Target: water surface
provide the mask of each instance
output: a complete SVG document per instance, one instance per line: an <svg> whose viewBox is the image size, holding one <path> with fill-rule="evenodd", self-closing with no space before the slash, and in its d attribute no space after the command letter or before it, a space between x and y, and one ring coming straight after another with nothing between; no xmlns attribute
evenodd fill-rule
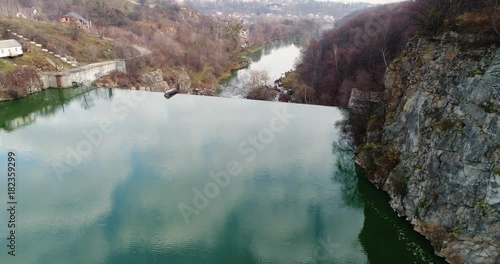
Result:
<svg viewBox="0 0 500 264"><path fill-rule="evenodd" d="M281 40L272 42L265 46L260 50L249 55L249 67L233 72L231 77L223 83L219 96L226 97L241 98L245 98L249 91L249 89L245 83L248 83L249 77L252 72L259 71L264 71L267 73L268 77L267 81L268 85L273 85L275 80L283 76L285 72L289 71L295 68L295 64L300 57L300 45L298 41L298 40L290 39L286 40Z"/></svg>
<svg viewBox="0 0 500 264"><path fill-rule="evenodd" d="M206 263L210 264L241 263L442 263L441 259L434 256L428 243L389 209L386 196L354 173L350 156L331 147L340 139L334 123L342 118L341 112L335 108L180 95L167 100L159 93L105 89L68 89L64 90L49 90L16 101L0 103L0 171L6 172L7 151L15 151L17 158L17 245L15 257L8 256L5 244L0 252L0 263L104 263L108 264L139 263ZM2 237L8 236L6 213L0 215L0 233ZM6 209L5 176L0 182L0 200ZM221 183L210 176L234 174Z"/></svg>

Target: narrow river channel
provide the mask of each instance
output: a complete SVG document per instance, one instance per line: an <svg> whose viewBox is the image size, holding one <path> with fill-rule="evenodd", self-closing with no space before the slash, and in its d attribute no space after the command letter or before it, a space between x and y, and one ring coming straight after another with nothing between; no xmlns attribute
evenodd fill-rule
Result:
<svg viewBox="0 0 500 264"><path fill-rule="evenodd" d="M248 94L249 90L245 84L248 80L249 76L252 71L258 71L262 70L268 73L268 84L271 85L286 72L292 70L300 57L300 45L298 41L293 39L289 39L287 40L283 40L275 41L265 46L260 50L250 54L248 59L250 63L248 67L240 70L234 71L231 77L223 82L219 96L224 97L244 98Z"/></svg>

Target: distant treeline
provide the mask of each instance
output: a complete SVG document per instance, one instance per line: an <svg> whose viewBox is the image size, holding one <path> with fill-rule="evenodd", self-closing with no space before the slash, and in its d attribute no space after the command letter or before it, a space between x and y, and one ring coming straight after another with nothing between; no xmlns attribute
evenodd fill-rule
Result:
<svg viewBox="0 0 500 264"><path fill-rule="evenodd" d="M314 91L314 103L346 107L352 88L356 88L368 91L383 91L383 77L388 64L401 53L407 42L415 33L422 35L434 35L444 30L451 30L467 33L480 33L485 39L486 43L498 42L499 32L499 0L461 0L415 0L417 1L374 7L342 22L339 27L325 33L320 39L312 41L304 51L301 62L297 67L300 81L311 87Z"/></svg>
<svg viewBox="0 0 500 264"><path fill-rule="evenodd" d="M92 22L91 33L104 39L113 39L112 51L96 50L92 52L97 54L105 52L122 59L136 57L138 58L127 60L128 76L120 81L120 85L132 86L139 80L142 73L162 68L166 80L173 82L177 73L185 68L193 82L193 87L214 87L230 70L244 65L241 54L244 47L253 48L263 44L273 39L315 33L315 23L298 19L279 19L263 17L248 25L244 25L240 20L227 18L216 18L202 14L190 7L180 6L172 0L156 1L98 0L0 0L0 7L5 16L15 16L15 11L24 8L35 8L39 14L33 19L58 23L61 16L70 11L75 12ZM52 49L61 54L71 55L72 51L63 43L54 43ZM152 50L151 56L137 57L137 51L131 45L134 44ZM38 42L45 44L50 42L42 32L23 32L28 36L36 36ZM75 43L79 41L74 37Z"/></svg>
<svg viewBox="0 0 500 264"><path fill-rule="evenodd" d="M397 4L373 8L350 19L339 27L326 32L320 39L312 41L304 51L301 62L297 67L299 79L314 89L314 103L346 107L353 87L369 91L381 91L383 87L382 79L388 63L399 55L408 40L413 34L415 29L412 25L411 20L406 13L409 3Z"/></svg>
<svg viewBox="0 0 500 264"><path fill-rule="evenodd" d="M304 49L301 60L297 66L294 81L294 101L300 102L347 107L352 90L356 87L359 91L384 93L384 75L389 64L401 54L410 38L416 35L423 37L440 37L444 31L454 31L460 34L470 34L477 37L473 42L462 46L467 47L471 45L489 45L500 42L499 25L499 0L418 0L374 7L338 23L339 26L323 34L319 39L311 41L309 45ZM357 145L362 144L369 120L376 121L371 123L383 124L384 121L373 117L383 113L376 113L377 104L368 104L372 106L365 109L365 113L352 114L345 122L344 128Z"/></svg>
<svg viewBox="0 0 500 264"><path fill-rule="evenodd" d="M238 1L222 0L214 1L192 0L189 3L203 12L212 11L218 11L228 13L234 12L246 14L253 14L257 15L264 14L283 14L300 15L311 14L330 15L339 18L351 12L371 6L369 4L361 2L348 4L330 1L291 1L277 8L271 5L268 5L269 1Z"/></svg>

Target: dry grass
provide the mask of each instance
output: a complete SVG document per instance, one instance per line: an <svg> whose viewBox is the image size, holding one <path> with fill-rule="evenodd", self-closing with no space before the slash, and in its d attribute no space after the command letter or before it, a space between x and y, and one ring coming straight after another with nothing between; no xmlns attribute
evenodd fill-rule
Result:
<svg viewBox="0 0 500 264"><path fill-rule="evenodd" d="M18 66L29 66L34 67L38 70L48 72L56 71L56 69L45 59L48 58L55 62L58 66L62 65L66 68L72 68L72 66L64 63L59 59L48 53L42 51L38 48L33 48L28 51L24 50L24 54L22 57L18 57L11 59L11 62Z"/></svg>
<svg viewBox="0 0 500 264"><path fill-rule="evenodd" d="M8 18L0 17L0 27L11 29L29 39L43 45L43 47L60 55L65 56L72 56L79 62L90 63L113 59L115 55L112 52L113 45L110 41L102 39L83 30L80 30L78 40L76 41L72 40L70 27L59 25L61 24L31 20L14 18ZM31 50L40 49L33 47ZM11 35L12 38L19 39Z"/></svg>
<svg viewBox="0 0 500 264"><path fill-rule="evenodd" d="M11 71L15 69L15 66L10 60L6 59L0 59L0 74L3 73Z"/></svg>
<svg viewBox="0 0 500 264"><path fill-rule="evenodd" d="M457 29L464 32L471 33L485 33L490 32L488 33L493 33L493 13L491 10L487 10L483 9L478 11L469 11L457 17L455 23L457 25ZM497 10L497 16L500 21L500 10Z"/></svg>

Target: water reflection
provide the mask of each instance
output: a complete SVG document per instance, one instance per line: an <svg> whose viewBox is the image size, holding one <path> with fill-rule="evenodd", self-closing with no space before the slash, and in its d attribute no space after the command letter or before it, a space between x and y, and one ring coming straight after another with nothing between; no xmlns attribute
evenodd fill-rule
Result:
<svg viewBox="0 0 500 264"><path fill-rule="evenodd" d="M333 180L341 185L341 196L344 202L349 206L357 208L363 208L363 203L362 199L361 194L358 189L358 180L356 176L356 167L354 161L354 155L352 151L349 147L346 139L340 138L340 139L332 143L332 151L337 159L335 163L336 169L333 175Z"/></svg>
<svg viewBox="0 0 500 264"><path fill-rule="evenodd" d="M294 68L297 60L300 56L300 47L297 39L289 39L285 40L274 41L264 47L264 48L249 55L250 63L249 67L233 72L231 77L222 83L222 90L219 95L222 97L229 97L244 98L249 92L248 87L245 87L245 82L247 82L251 72L257 70L262 70L266 71L269 77L268 84L272 85L274 81L282 76L286 72Z"/></svg>
<svg viewBox="0 0 500 264"><path fill-rule="evenodd" d="M94 88L84 87L85 88L65 89L49 89L44 92L36 93L24 98L0 103L0 128L7 131L11 131L20 127L26 126L36 121L36 116L50 116L61 110L64 111L64 106L75 100L79 101L83 109L90 109L93 104L93 100L97 97L103 97L107 96L110 100L112 97L112 91L96 90Z"/></svg>
<svg viewBox="0 0 500 264"><path fill-rule="evenodd" d="M381 236L397 249L398 237L377 233L386 222L367 211L367 203L376 198L363 196L362 182L350 174L350 159L324 142L338 142L338 133L332 124L342 118L340 112L334 108L282 104L180 95L166 101L162 94L133 91L99 89L94 93L86 93L87 99L77 98L68 102L54 98L52 105L65 108L46 117L38 109L32 112L37 122L10 132L0 131L0 148L14 150L18 156L19 170L19 224L18 256L14 259L0 251L1 263L188 263L369 263L377 263L376 253L389 259L393 248L380 249L378 240ZM241 176L231 178L231 182L187 223L178 208L180 203L192 204L194 187L200 189L213 180L209 173L221 171L231 159L238 161L242 168ZM104 121L114 122L114 131L110 133L60 179L55 177L52 164L64 161L67 157L59 155L85 138L83 132L94 128ZM238 145L268 127L276 108L293 116L288 125L257 153L254 161L248 161L248 156L238 151ZM130 111L126 118L115 118L111 104L126 99L135 94L142 94L145 99ZM336 157L349 164L338 166L334 161ZM0 234L7 233L6 225L0 225ZM324 254L323 241L327 241L328 254ZM6 197L5 188L0 188L0 197ZM1 214L0 223L6 223L6 216ZM0 153L0 160L6 160L6 153ZM372 233L380 237L370 239Z"/></svg>
<svg viewBox="0 0 500 264"><path fill-rule="evenodd" d="M370 263L412 263L416 264L425 263L447 263L444 259L433 254L433 250L429 243L424 237L413 231L411 225L405 220L398 217L389 205L389 197L382 191L375 188L366 178L362 170L354 164L354 155L351 147L350 141L342 136L340 140L334 142L332 145L333 152L337 154L336 159L336 163L337 169L334 174L334 181L341 183L342 198L346 204L358 208L362 208L364 213L364 220L363 227L359 235L359 239Z"/></svg>

